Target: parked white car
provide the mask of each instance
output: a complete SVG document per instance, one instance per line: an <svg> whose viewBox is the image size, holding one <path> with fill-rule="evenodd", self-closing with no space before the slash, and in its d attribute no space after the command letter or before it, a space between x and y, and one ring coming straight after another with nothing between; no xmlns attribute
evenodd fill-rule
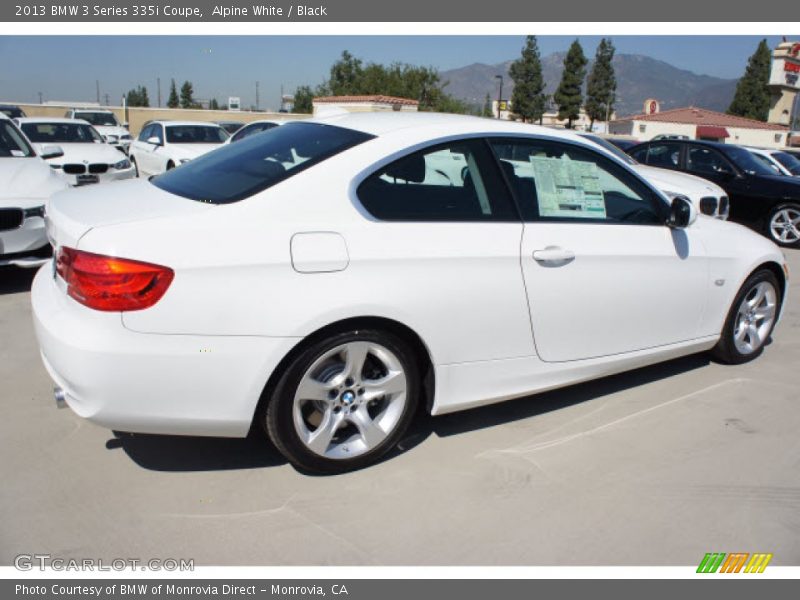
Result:
<svg viewBox="0 0 800 600"><path fill-rule="evenodd" d="M113 145L126 154L132 141L131 135L127 128L127 123L120 123L116 116L111 110L107 110L91 108L72 108L65 113L65 118L83 120L91 124L101 135L106 142Z"/></svg>
<svg viewBox="0 0 800 600"><path fill-rule="evenodd" d="M248 123L233 133L226 143L234 143L253 135L279 126L284 122L273 120L259 120Z"/></svg>
<svg viewBox="0 0 800 600"><path fill-rule="evenodd" d="M760 355L781 313L789 276L783 255L771 241L739 225L699 216L690 200L679 196L671 201L628 165L571 132L481 118L429 113L363 113L288 124L224 147L156 178L120 183L112 196L97 188L60 193L51 201L47 224L57 250L55 264L39 271L31 290L35 327L45 365L58 387L57 396L79 415L110 428L133 432L244 437L254 423L265 428L280 451L301 469L334 473L372 463L397 444L418 407L437 415L530 394L709 349L721 362L742 363ZM434 171L447 160L467 167L444 179ZM529 176L516 175L507 155L530 164Z"/></svg>
<svg viewBox="0 0 800 600"><path fill-rule="evenodd" d="M800 159L789 153L781 150L750 147L746 147L752 154L766 166L775 172L776 174L791 177L800 177Z"/></svg>
<svg viewBox="0 0 800 600"><path fill-rule="evenodd" d="M135 170L127 156L115 147L105 143L99 133L87 122L75 119L38 117L14 119L22 131L39 152L44 146L57 145L64 151L62 155L48 161L51 168L61 175L69 183L76 186L128 179L135 177Z"/></svg>
<svg viewBox="0 0 800 600"><path fill-rule="evenodd" d="M153 121L146 124L130 148L130 156L140 176L150 176L159 174L185 163L222 145L228 138L227 132L217 124L204 122Z"/></svg>
<svg viewBox="0 0 800 600"><path fill-rule="evenodd" d="M729 199L724 189L712 182L697 176L690 174L652 166L643 165L627 154L620 148L601 137L593 134L580 134L585 138L593 141L625 162L670 198L680 195L690 198L699 213L727 221L729 214Z"/></svg>
<svg viewBox="0 0 800 600"><path fill-rule="evenodd" d="M55 174L37 153L13 123L4 115L0 115L0 266L14 265L24 267L36 266L48 261L50 248L46 234L44 220L45 206L51 194L68 188L67 184ZM62 151L57 147L45 148L47 156L55 157Z"/></svg>

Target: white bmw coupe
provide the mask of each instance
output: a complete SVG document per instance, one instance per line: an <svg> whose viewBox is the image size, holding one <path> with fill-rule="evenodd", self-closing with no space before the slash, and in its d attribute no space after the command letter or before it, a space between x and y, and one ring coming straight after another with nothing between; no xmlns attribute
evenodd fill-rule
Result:
<svg viewBox="0 0 800 600"><path fill-rule="evenodd" d="M254 423L263 427L287 459L305 471L338 472L371 464L398 443L418 407L437 415L530 394L709 349L721 362L740 363L758 357L778 320L785 297L788 273L783 255L773 243L743 227L704 216L683 196L669 200L627 165L602 148L568 132L478 118L422 114L354 114L288 124L219 149L155 178L56 194L47 210L47 226L57 257L37 274L31 295L43 362L57 385L57 396L79 415L110 428L134 432L242 437Z"/></svg>

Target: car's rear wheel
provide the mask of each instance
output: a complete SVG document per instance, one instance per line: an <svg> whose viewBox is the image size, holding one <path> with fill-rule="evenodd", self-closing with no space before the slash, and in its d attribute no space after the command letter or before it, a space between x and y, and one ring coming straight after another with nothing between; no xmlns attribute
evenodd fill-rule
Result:
<svg viewBox="0 0 800 600"><path fill-rule="evenodd" d="M796 204L784 204L776 207L769 215L767 226L767 232L769 236L773 241L782 246L792 247L800 245L800 205Z"/></svg>
<svg viewBox="0 0 800 600"><path fill-rule="evenodd" d="M281 453L292 463L303 470L325 473L343 472L363 467L375 462L399 442L414 415L420 394L420 384L417 363L410 347L403 339L391 333L375 330L356 330L334 335L312 344L295 358L280 378L268 402L263 418L268 434Z"/></svg>
<svg viewBox="0 0 800 600"><path fill-rule="evenodd" d="M781 305L781 295L780 286L774 273L767 269L758 270L746 280L735 298L724 326L720 340L712 352L713 356L722 362L730 364L740 364L750 361L760 355L774 328Z"/></svg>

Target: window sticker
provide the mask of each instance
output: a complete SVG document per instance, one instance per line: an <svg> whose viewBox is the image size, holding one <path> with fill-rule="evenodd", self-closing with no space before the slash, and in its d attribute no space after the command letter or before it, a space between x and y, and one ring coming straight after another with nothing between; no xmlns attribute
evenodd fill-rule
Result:
<svg viewBox="0 0 800 600"><path fill-rule="evenodd" d="M606 219L605 201L598 171L596 164L589 162L537 156L531 156L530 160L533 169L540 216L545 217L563 217L593 219Z"/></svg>

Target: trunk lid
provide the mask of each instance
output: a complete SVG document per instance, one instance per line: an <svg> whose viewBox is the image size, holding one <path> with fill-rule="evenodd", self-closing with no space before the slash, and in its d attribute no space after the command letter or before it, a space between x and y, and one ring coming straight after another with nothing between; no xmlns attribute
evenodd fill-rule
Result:
<svg viewBox="0 0 800 600"><path fill-rule="evenodd" d="M46 224L48 237L54 247L65 246L77 248L81 238L92 229L123 223L144 221L158 218L197 214L204 211L213 210L215 206L185 199L162 190L144 180L139 179L71 189L54 195L46 206Z"/></svg>

